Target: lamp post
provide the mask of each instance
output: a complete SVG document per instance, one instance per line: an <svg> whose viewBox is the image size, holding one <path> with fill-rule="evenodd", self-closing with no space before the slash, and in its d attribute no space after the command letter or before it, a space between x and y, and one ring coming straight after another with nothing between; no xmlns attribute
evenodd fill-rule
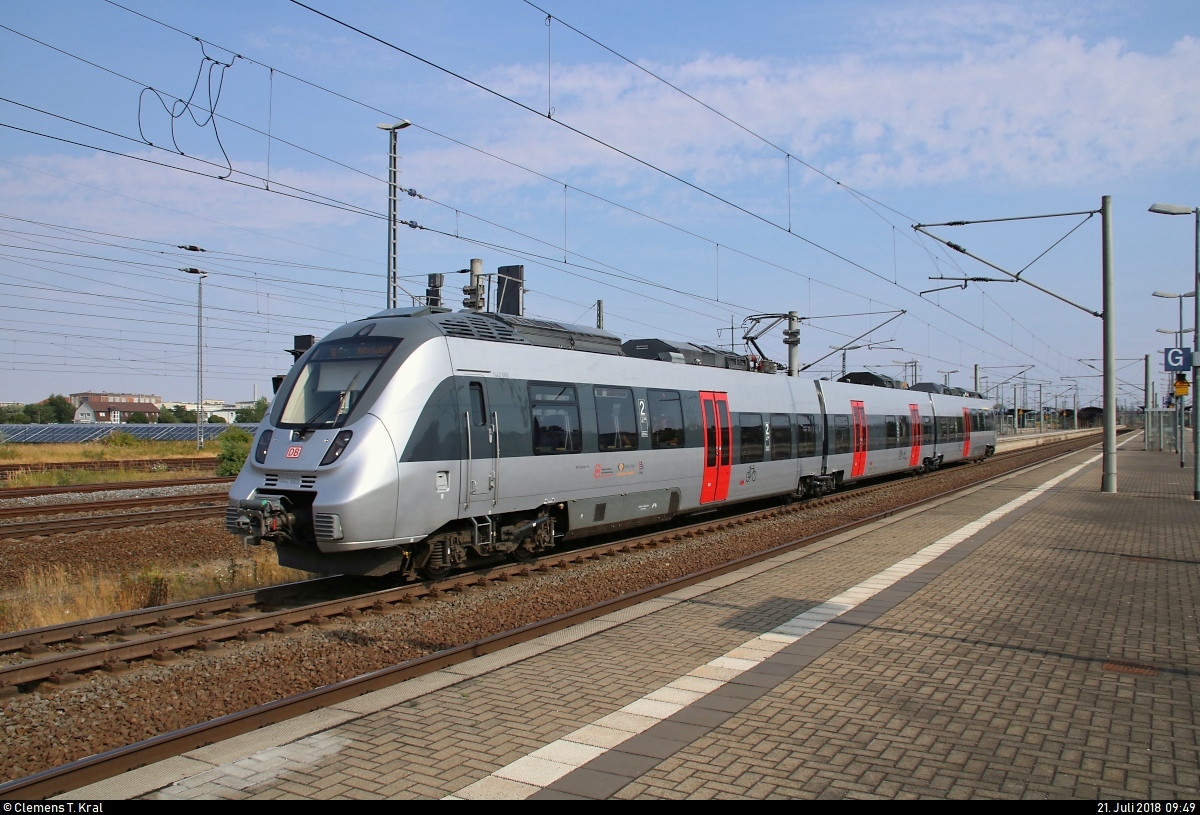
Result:
<svg viewBox="0 0 1200 815"><path fill-rule="evenodd" d="M1155 203L1148 210L1153 213L1172 215L1187 215L1191 214L1195 216L1195 257L1193 281L1194 285L1193 295L1200 293L1200 208L1168 204ZM1193 411L1193 500L1200 501L1200 436L1197 432L1197 404L1194 392L1192 405ZM1200 375L1200 332L1195 332L1193 336L1192 380L1194 388ZM1195 326L1200 328L1200 296L1194 296Z"/></svg>
<svg viewBox="0 0 1200 815"><path fill-rule="evenodd" d="M960 371L956 369L956 370L947 371L939 370L938 372L944 374L944 386L949 388L949 375L954 373L958 373Z"/></svg>
<svg viewBox="0 0 1200 815"><path fill-rule="evenodd" d="M1179 328L1177 332L1170 329L1156 329L1159 333L1172 334L1175 338L1175 348L1183 348L1184 334L1195 330L1193 329L1184 329L1183 322L1182 299L1188 297L1195 297L1195 291L1183 294L1177 294L1155 291L1152 296L1163 298L1177 298L1179 305ZM1175 402L1175 422L1176 444L1180 457L1180 468L1185 467L1184 448L1184 422L1183 399L1176 397Z"/></svg>
<svg viewBox="0 0 1200 815"><path fill-rule="evenodd" d="M389 132L389 174L388 178L389 192L388 221L388 276L386 294L386 308L396 309L398 288L397 265L397 132L412 125L408 120L401 120L392 124L377 124L378 128Z"/></svg>
<svg viewBox="0 0 1200 815"><path fill-rule="evenodd" d="M208 274L196 268L189 267L179 269L186 273L196 275L198 283L197 352L197 396L196 427L197 451L202 450L204 441L203 436L203 361L202 350L203 346L202 315L202 281Z"/></svg>

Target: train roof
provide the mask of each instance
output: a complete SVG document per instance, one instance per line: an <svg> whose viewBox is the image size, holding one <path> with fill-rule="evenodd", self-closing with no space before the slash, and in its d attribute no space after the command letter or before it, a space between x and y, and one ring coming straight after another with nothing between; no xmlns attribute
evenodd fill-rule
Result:
<svg viewBox="0 0 1200 815"><path fill-rule="evenodd" d="M620 337L602 329L579 325L513 315L464 310L457 312L437 307L419 306L384 310L357 322L393 318L413 318L425 320L446 336L493 342L529 345L737 370L773 373L779 368L774 363L708 346L655 339L637 339L622 343Z"/></svg>

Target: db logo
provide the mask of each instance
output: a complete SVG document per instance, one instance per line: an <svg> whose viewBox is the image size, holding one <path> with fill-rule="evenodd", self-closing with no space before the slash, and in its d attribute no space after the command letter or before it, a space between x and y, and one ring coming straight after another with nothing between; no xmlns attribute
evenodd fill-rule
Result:
<svg viewBox="0 0 1200 815"><path fill-rule="evenodd" d="M302 450L302 446L290 446L286 453L286 458L292 459L299 458L301 454Z"/></svg>
<svg viewBox="0 0 1200 815"><path fill-rule="evenodd" d="M602 468L600 464L597 464L594 469L594 478L598 478L601 476Z"/></svg>

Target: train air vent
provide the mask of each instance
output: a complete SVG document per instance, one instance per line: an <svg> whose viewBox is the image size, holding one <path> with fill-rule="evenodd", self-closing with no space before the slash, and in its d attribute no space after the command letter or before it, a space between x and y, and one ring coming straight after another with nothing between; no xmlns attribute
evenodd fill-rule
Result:
<svg viewBox="0 0 1200 815"><path fill-rule="evenodd" d="M604 521L606 510L606 503L599 503L595 505L593 521L594 523L598 523Z"/></svg>
<svg viewBox="0 0 1200 815"><path fill-rule="evenodd" d="M300 483L300 487L304 489L315 489L316 475L311 475L309 476L301 476Z"/></svg>
<svg viewBox="0 0 1200 815"><path fill-rule="evenodd" d="M452 314L439 320L439 325L447 336L510 343L527 344L525 339L508 325L494 318L473 314Z"/></svg>
<svg viewBox="0 0 1200 815"><path fill-rule="evenodd" d="M264 487L276 487L278 483L279 474L271 474L269 473L265 475Z"/></svg>
<svg viewBox="0 0 1200 815"><path fill-rule="evenodd" d="M314 524L314 530L317 539L324 540L341 540L343 537L343 533L339 514L332 514L319 513L315 515Z"/></svg>
<svg viewBox="0 0 1200 815"><path fill-rule="evenodd" d="M241 532L237 524L239 513L238 507L232 506L227 506L225 514L225 526L227 531L231 533L237 534Z"/></svg>

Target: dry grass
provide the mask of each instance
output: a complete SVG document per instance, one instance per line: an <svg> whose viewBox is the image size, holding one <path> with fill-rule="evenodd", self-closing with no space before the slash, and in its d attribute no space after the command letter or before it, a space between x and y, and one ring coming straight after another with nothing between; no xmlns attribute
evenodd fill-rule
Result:
<svg viewBox="0 0 1200 815"><path fill-rule="evenodd" d="M91 471L87 470L18 471L10 473L8 478L0 480L0 498L4 498L4 488L21 488L80 485L102 483L135 482L150 482L181 479L210 478L214 475L214 468L196 469L184 469L147 471L141 470L127 470L123 468L114 470Z"/></svg>
<svg viewBox="0 0 1200 815"><path fill-rule="evenodd" d="M272 547L259 547L249 551L247 557L220 564L203 564L188 570L169 570L150 565L135 573L102 573L88 566L73 570L57 565L35 568L25 575L18 586L0 605L0 631L23 630L128 611L312 578L309 573L278 566Z"/></svg>
<svg viewBox="0 0 1200 815"><path fill-rule="evenodd" d="M180 458L201 455L215 455L215 445L197 453L195 441L138 441L126 444L98 442L63 444L38 444L0 443L0 461L7 463L29 463L33 464L67 462L116 461L136 459Z"/></svg>

